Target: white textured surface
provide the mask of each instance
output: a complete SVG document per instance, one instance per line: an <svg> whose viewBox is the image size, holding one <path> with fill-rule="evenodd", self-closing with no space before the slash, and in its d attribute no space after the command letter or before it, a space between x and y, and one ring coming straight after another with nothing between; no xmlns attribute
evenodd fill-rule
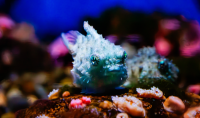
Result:
<svg viewBox="0 0 200 118"><path fill-rule="evenodd" d="M132 115L133 116L144 117L145 115L145 109L144 109L141 101L137 98L132 96L128 96L124 95L123 97L113 96L112 95L112 100L115 106L117 107L119 111L124 112L125 112Z"/></svg>
<svg viewBox="0 0 200 118"><path fill-rule="evenodd" d="M151 86L151 90L146 89L136 88L136 92L137 91L139 96L146 96L154 98L161 98L163 96L163 92L159 89L153 86L152 88Z"/></svg>
<svg viewBox="0 0 200 118"><path fill-rule="evenodd" d="M59 91L59 89L52 89L54 90L50 92L48 96L49 97Z"/></svg>
<svg viewBox="0 0 200 118"><path fill-rule="evenodd" d="M42 115L35 117L38 118L51 118L43 114Z"/></svg>

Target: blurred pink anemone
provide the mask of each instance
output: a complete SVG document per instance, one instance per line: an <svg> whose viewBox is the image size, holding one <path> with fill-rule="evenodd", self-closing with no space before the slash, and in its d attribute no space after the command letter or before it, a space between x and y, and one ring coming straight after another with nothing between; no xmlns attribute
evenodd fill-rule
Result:
<svg viewBox="0 0 200 118"><path fill-rule="evenodd" d="M15 24L13 20L7 16L2 15L1 17L0 15L0 28L4 28L11 29Z"/></svg>
<svg viewBox="0 0 200 118"><path fill-rule="evenodd" d="M6 30L10 30L15 26L15 22L9 17L5 15L1 15L0 13L0 37L2 37L6 31Z"/></svg>
<svg viewBox="0 0 200 118"><path fill-rule="evenodd" d="M196 94L200 94L200 85L198 84L196 85L190 85L188 88L188 92L195 93Z"/></svg>
<svg viewBox="0 0 200 118"><path fill-rule="evenodd" d="M180 46L181 55L187 57L192 57L200 54L200 27L198 22L196 21L193 21L189 22L189 27L185 32L181 41L181 48Z"/></svg>
<svg viewBox="0 0 200 118"><path fill-rule="evenodd" d="M156 40L154 45L156 49L156 52L161 55L164 56L170 55L168 54L170 53L172 49L172 45L166 40L168 39L160 38L157 40Z"/></svg>

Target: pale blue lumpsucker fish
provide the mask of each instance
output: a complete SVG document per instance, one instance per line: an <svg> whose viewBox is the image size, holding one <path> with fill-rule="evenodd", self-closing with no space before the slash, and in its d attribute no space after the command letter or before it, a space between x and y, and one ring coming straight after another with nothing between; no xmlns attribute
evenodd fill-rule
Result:
<svg viewBox="0 0 200 118"><path fill-rule="evenodd" d="M84 90L97 93L100 92L105 92L106 90L113 89L116 87L118 87L123 84L126 80L128 76L127 73L126 63L125 62L127 57L127 53L119 46L117 46L107 40L106 40L100 35L97 32L93 27L88 24L88 22L84 22L84 28L87 33L87 36L83 35L77 31L71 31L67 33L66 34L62 33L62 37L64 42L66 46L69 50L72 55L74 60L73 64L73 68L71 72L73 76L73 82L76 87L80 87Z"/></svg>

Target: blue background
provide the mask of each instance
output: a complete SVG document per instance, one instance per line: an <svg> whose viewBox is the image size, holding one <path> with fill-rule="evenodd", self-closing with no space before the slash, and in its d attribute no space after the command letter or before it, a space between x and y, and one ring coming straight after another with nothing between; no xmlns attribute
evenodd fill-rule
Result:
<svg viewBox="0 0 200 118"><path fill-rule="evenodd" d="M35 27L37 35L42 36L46 34L58 34L61 32L71 30L78 30L79 26L79 22L86 16L95 17L97 18L101 13L110 8L117 6L119 6L132 11L141 11L150 14L154 12L155 10L160 9L167 13L176 13L184 16L188 19L194 19L200 21L200 17L196 0L97 0L99 1L91 0L18 0L12 5L10 13L11 17L18 22L27 21L25 22L31 23ZM1 5L5 0L0 0Z"/></svg>

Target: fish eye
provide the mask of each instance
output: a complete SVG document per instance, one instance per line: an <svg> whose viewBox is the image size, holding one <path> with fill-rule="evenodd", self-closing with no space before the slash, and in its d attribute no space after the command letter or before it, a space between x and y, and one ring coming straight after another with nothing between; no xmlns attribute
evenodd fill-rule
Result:
<svg viewBox="0 0 200 118"><path fill-rule="evenodd" d="M91 63L93 66L97 66L99 62L100 61L99 56L95 55L91 55L90 59Z"/></svg>
<svg viewBox="0 0 200 118"><path fill-rule="evenodd" d="M168 60L164 59L160 59L162 60L158 61L158 68L161 70L167 69L168 65Z"/></svg>
<svg viewBox="0 0 200 118"><path fill-rule="evenodd" d="M127 58L127 53L125 51L123 52L122 61L125 61Z"/></svg>

